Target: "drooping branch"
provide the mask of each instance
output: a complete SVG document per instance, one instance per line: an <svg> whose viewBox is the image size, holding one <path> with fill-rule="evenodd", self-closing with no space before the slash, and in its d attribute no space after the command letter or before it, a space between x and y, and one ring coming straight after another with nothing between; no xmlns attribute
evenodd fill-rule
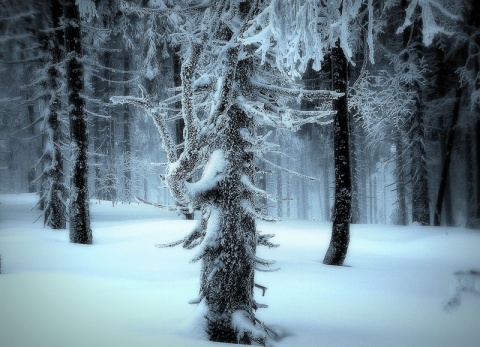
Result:
<svg viewBox="0 0 480 347"><path fill-rule="evenodd" d="M139 85L142 95L141 97L125 96L113 96L109 99L115 104L130 104L142 108L152 119L157 127L161 137L163 145L166 151L167 155L167 159L169 163L174 163L177 159L177 155L175 149L175 145L172 136L169 131L165 122L166 116L165 114L159 112L158 108L154 108L151 101L149 96L143 86Z"/></svg>
<svg viewBox="0 0 480 347"><path fill-rule="evenodd" d="M344 96L344 93L339 93L334 91L322 90L315 90L295 89L260 83L255 81L251 81L251 85L256 88L260 92L265 94L272 93L293 98L302 98L310 100L318 99L331 100L335 100L340 97Z"/></svg>

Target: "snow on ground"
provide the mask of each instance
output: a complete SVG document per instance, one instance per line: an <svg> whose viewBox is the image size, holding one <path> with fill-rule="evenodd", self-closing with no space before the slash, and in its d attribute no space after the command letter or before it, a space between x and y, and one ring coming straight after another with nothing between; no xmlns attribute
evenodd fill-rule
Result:
<svg viewBox="0 0 480 347"><path fill-rule="evenodd" d="M197 297L199 284L199 264L188 263L195 253L181 248L157 249L153 244L170 242L182 238L192 227L194 222L179 220L177 216L143 204L115 205L105 202L91 204L94 246L68 244L68 231L43 228L39 211L34 208L37 196L30 194L0 194L0 249L2 273L0 277L0 347L67 346L222 346L205 340L198 322L203 308L187 303ZM277 260L278 272L257 274L257 283L268 287L264 297L256 288L256 300L270 306L257 312L258 318L290 334L275 346L304 346L480 346L480 297L472 295L464 297L459 308L449 314L442 308L450 294L455 271L480 270L480 233L459 228L399 227L380 225L353 225L349 253L344 267L325 266L321 262L328 245L331 226L327 223L290 220L271 224L259 223L260 230L278 235L273 239L282 246L274 249L259 248L259 256Z"/></svg>

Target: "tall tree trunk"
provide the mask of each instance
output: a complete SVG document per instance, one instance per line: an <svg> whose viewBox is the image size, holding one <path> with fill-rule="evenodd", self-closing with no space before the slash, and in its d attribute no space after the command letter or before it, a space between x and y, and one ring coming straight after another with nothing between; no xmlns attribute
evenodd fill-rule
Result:
<svg viewBox="0 0 480 347"><path fill-rule="evenodd" d="M132 185L131 160L132 156L131 141L131 132L130 128L131 124L131 112L130 108L128 104L123 104L123 150L124 172L124 195L126 202L131 202L132 198ZM130 58L129 53L125 52L124 55L123 68L125 72L125 76L128 76L130 69ZM130 87L127 81L125 81L123 86L124 90L123 89L124 95L130 95ZM127 77L124 78L127 80Z"/></svg>
<svg viewBox="0 0 480 347"><path fill-rule="evenodd" d="M291 177L288 173L285 178L286 182L286 217L289 218L291 217L291 186L290 188L291 181ZM287 156L287 167L290 167L290 158L291 157Z"/></svg>
<svg viewBox="0 0 480 347"><path fill-rule="evenodd" d="M254 178L253 154L248 149L252 146L242 135L242 131L246 130L252 133L253 121L236 105L228 105L232 86L235 80L240 86L246 85L252 71L252 60L244 60L237 63L239 55L239 47L231 47L227 53L226 70L220 95L224 96L217 113L226 115L225 133L220 147L225 155L225 161L224 178L220 184L218 192L218 220L219 226L217 242L206 250L202 264L202 276L201 291L204 296L208 310L206 331L211 341L230 343L251 344L253 339L250 334L242 334L235 328L234 315L242 315L251 325L255 325L255 316L254 311L256 307L253 297L256 244L256 226L254 218L245 208L245 204L254 205L252 193L245 189L241 177L246 176L252 183Z"/></svg>
<svg viewBox="0 0 480 347"><path fill-rule="evenodd" d="M352 190L352 211L351 224L360 224L360 216L359 193L359 183L358 158L356 150L357 145L356 140L357 136L357 132L353 124L353 117L350 111L350 132L351 136L350 147L350 162L351 168Z"/></svg>
<svg viewBox="0 0 480 347"><path fill-rule="evenodd" d="M473 227L473 221L475 214L475 210L474 206L475 204L474 183L474 179L473 154L472 149L473 143L471 134L472 130L468 127L465 131L465 173L466 195L466 227L471 228Z"/></svg>
<svg viewBox="0 0 480 347"><path fill-rule="evenodd" d="M82 96L84 89L84 77L83 66L80 60L82 55L82 43L79 11L77 6L75 0L66 0L65 5L65 14L66 28L65 32L66 50L68 58L66 63L69 109L71 140L71 188L69 212L70 218L70 241L73 243L92 244L92 232L90 226L89 195L88 188L88 145L87 122L86 115L84 109L85 102Z"/></svg>
<svg viewBox="0 0 480 347"><path fill-rule="evenodd" d="M405 158L405 152L403 142L403 132L401 129L397 129L395 137L395 145L396 149L395 156L395 168L396 184L397 206L397 213L395 217L395 224L406 226L408 223L408 215L406 199L406 184L405 165L406 167Z"/></svg>
<svg viewBox="0 0 480 347"><path fill-rule="evenodd" d="M177 147L177 156L180 156L183 150L180 146L184 141L184 130L185 126L184 119L180 117L175 123L175 140ZM175 87L181 87L182 83L181 76L181 60L178 52L173 52L173 79ZM188 213L188 212L183 214L187 220L194 220L194 212ZM177 102L175 106L175 112L181 112L181 102Z"/></svg>
<svg viewBox="0 0 480 347"><path fill-rule="evenodd" d="M48 159L47 168L43 182L43 193L49 196L44 196L44 223L54 229L66 229L67 209L66 205L67 195L67 191L64 180L63 162L64 160L61 149L64 140L61 126L61 122L59 112L61 105L59 90L60 84L57 80L62 76L57 67L62 59L62 52L61 48L64 42L63 32L59 30L61 18L63 13L61 3L57 0L51 0L50 5L50 9L52 18L53 30L49 38L51 47L46 46L45 49L50 56L51 61L51 65L48 70L48 86L50 94L48 120L46 126L46 146L48 147L46 157Z"/></svg>
<svg viewBox="0 0 480 347"><path fill-rule="evenodd" d="M480 219L480 119L476 121L475 128L475 132L476 140L475 144L476 160L476 173L475 177L476 189L476 201L474 213L475 213L475 218L478 222Z"/></svg>
<svg viewBox="0 0 480 347"><path fill-rule="evenodd" d="M105 157L104 166L106 163L105 173L104 173L102 189L104 190L104 196L105 200L115 202L117 198L116 185L115 156L115 148L114 144L115 140L115 134L114 121L109 103L110 103L112 74L110 69L113 67L112 59L112 55L110 51L110 47L107 46L103 56L103 62L104 66L103 75L104 80L103 83L103 102L105 106L105 114L106 118L105 131L103 140L105 141ZM105 26L107 27L107 22L105 22Z"/></svg>
<svg viewBox="0 0 480 347"><path fill-rule="evenodd" d="M101 83L99 77L95 73L92 75L91 82L95 101L93 110L95 114L92 121L93 149L94 173L94 185L95 197L100 200L105 200L104 192L102 182L102 167L104 148L104 144L103 125L104 121L98 116L101 113L99 104L102 93Z"/></svg>
<svg viewBox="0 0 480 347"><path fill-rule="evenodd" d="M445 192L447 185L448 176L453 149L455 134L460 112L460 104L462 93L462 88L457 86L456 93L456 97L450 126L447 139L445 157L443 161L443 166L437 196L434 218L434 226L440 226L441 222L442 207L444 202Z"/></svg>
<svg viewBox="0 0 480 347"><path fill-rule="evenodd" d="M427 167L425 145L424 110L423 92L419 81L415 80L406 84L406 88L412 93L415 104L413 108L409 123L409 129L411 145L411 171L412 193L412 222L417 222L421 225L430 225L430 207L428 189ZM407 74L413 73L408 68L412 64L420 68L421 60L423 54L421 9L416 8L415 21L408 27L404 29L403 36L403 45L405 51L403 57L406 67L404 73ZM409 4L407 0L401 0L402 10L405 12Z"/></svg>
<svg viewBox="0 0 480 347"><path fill-rule="evenodd" d="M324 216L325 216L324 220L327 221L331 221L332 219L332 213L330 203L330 180L329 169L330 171L329 165L324 165L323 168L323 189L324 195L323 193L324 203Z"/></svg>
<svg viewBox="0 0 480 347"><path fill-rule="evenodd" d="M301 196L300 194L301 200L301 208L300 210L301 214L300 218L304 220L307 220L309 215L309 192L307 188L307 183L306 179L302 178L300 178L301 192ZM305 148L302 149L301 160L301 171L302 173L306 173L306 152Z"/></svg>
<svg viewBox="0 0 480 347"><path fill-rule="evenodd" d="M27 174L28 190L29 193L33 193L36 192L35 182L36 178L36 169L34 165L33 167L31 167ZM35 118L34 105L30 103L27 107L29 122L32 126L29 127L29 135L32 139L35 135L35 127L32 125L35 123Z"/></svg>
<svg viewBox="0 0 480 347"><path fill-rule="evenodd" d="M339 39L334 46L331 51L332 73L332 86L334 91L342 93L345 95L333 101L333 107L336 112L334 119L334 131L333 135L334 141L335 183L335 199L332 232L331 240L326 254L323 263L329 265L343 265L347 252L350 238L351 204L351 180L349 138L349 119L347 101L347 89L348 79L347 74L348 64Z"/></svg>
<svg viewBox="0 0 480 347"><path fill-rule="evenodd" d="M282 171L278 169L277 176L277 183L276 181L277 192L276 197L277 195L277 217L282 218L283 216L283 188L282 175ZM282 165L282 160L281 156L277 156L277 164L280 168Z"/></svg>
<svg viewBox="0 0 480 347"><path fill-rule="evenodd" d="M417 90L419 99L417 101L417 108L411 120L411 130L412 152L411 166L412 188L412 222L417 222L421 225L430 225L430 213L429 204L428 185L426 161L426 154L424 144L425 138L424 134L423 113L423 108L420 93L422 91Z"/></svg>

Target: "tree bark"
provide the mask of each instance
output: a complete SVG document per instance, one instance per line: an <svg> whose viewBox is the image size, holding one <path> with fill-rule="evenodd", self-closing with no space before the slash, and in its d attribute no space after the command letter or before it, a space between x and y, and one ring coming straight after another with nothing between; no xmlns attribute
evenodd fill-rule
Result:
<svg viewBox="0 0 480 347"><path fill-rule="evenodd" d="M397 206L397 213L395 217L395 224L406 226L408 223L408 215L406 197L406 193L405 156L405 152L403 142L403 133L401 129L397 129L395 137L395 145L396 149L395 156L396 167L395 165L396 184Z"/></svg>
<svg viewBox="0 0 480 347"><path fill-rule="evenodd" d="M80 60L82 53L82 43L79 11L75 0L66 0L65 5L65 14L66 28L65 32L66 50L69 57L66 63L69 109L71 140L71 188L69 212L70 218L70 241L73 243L92 244L92 232L90 226L89 195L88 188L88 145L87 122L86 115L84 110L85 102L82 96L84 89L84 77L83 66Z"/></svg>
<svg viewBox="0 0 480 347"><path fill-rule="evenodd" d="M277 190L277 203L276 201L277 207L277 217L282 218L283 216L283 188L282 171L278 169L277 176L277 180L276 184ZM282 165L282 159L280 155L277 158L277 164L280 168Z"/></svg>
<svg viewBox="0 0 480 347"><path fill-rule="evenodd" d="M59 30L61 18L63 14L62 7L58 0L51 0L50 7L54 32L49 37L51 47L45 47L49 53L51 61L51 65L48 71L48 85L51 97L49 108L47 127L47 136L46 141L49 148L47 157L49 161L45 179L43 183L44 187L43 192L49 195L45 197L44 212L44 223L54 229L65 229L67 216L66 206L67 192L64 181L63 157L61 149L63 142L63 137L59 112L61 105L60 95L58 90L59 86L58 79L62 76L58 70L57 65L61 63L62 57L62 52L61 48L64 42L63 32Z"/></svg>
<svg viewBox="0 0 480 347"><path fill-rule="evenodd" d="M334 134L333 132L334 146L335 178L335 197L332 234L331 240L326 254L323 263L329 265L335 265L342 266L346 257L350 238L349 232L351 217L351 179L350 160L349 137L349 119L347 101L347 85L348 81L347 72L348 64L339 39L332 49L331 63L332 61L332 89L345 95L333 101L333 107L337 112L334 118Z"/></svg>
<svg viewBox="0 0 480 347"><path fill-rule="evenodd" d="M445 195L445 190L447 186L447 183L450 165L457 125L459 117L460 111L460 104L462 93L462 88L457 86L456 93L456 97L450 126L447 139L445 157L443 161L443 165L442 170L438 191L434 217L434 226L440 226L441 222L442 209Z"/></svg>
<svg viewBox="0 0 480 347"><path fill-rule="evenodd" d="M474 205L475 203L474 187L474 183L473 172L474 172L473 165L472 141L471 130L469 127L465 131L465 169L466 201L465 199L466 211L466 217L467 221L466 223L466 227L469 228L473 227L473 221L475 213Z"/></svg>
<svg viewBox="0 0 480 347"><path fill-rule="evenodd" d="M124 195L126 202L130 203L132 199L132 183L131 160L132 156L131 139L131 132L130 128L131 124L131 110L128 104L123 104L123 150L124 172ZM128 52L125 51L123 68L127 77L130 70L130 57ZM130 95L130 88L129 83L125 81L123 87L124 95ZM127 79L125 76L125 80Z"/></svg>
<svg viewBox="0 0 480 347"><path fill-rule="evenodd" d="M415 104L412 111L409 122L409 130L411 145L411 171L412 193L412 222L417 222L421 225L430 225L430 207L428 189L428 183L425 144L424 113L424 109L423 92L420 83L418 79L407 83L404 87L412 93ZM412 64L419 67L421 63L420 60L423 55L423 46L421 34L422 28L421 9L416 8L415 21L408 27L404 29L403 36L403 43L404 49L403 60L406 66L404 73L407 74L412 73L409 69L409 65ZM401 0L402 10L405 12L408 6L408 0Z"/></svg>
<svg viewBox="0 0 480 347"><path fill-rule="evenodd" d="M475 179L476 183L476 198L475 219L477 220L477 224L479 220L480 222L480 118L476 123L475 127L476 137L476 149L475 147L476 155L476 175Z"/></svg>
<svg viewBox="0 0 480 347"><path fill-rule="evenodd" d="M180 146L184 141L184 135L185 123L183 118L179 118L175 123L175 143L177 147L177 156L179 157L183 151ZM172 52L173 56L173 79L175 87L181 87L182 83L181 76L181 60L179 54L176 52ZM189 213L184 213L185 219L190 220L194 220L194 212ZM181 112L181 101L175 105L175 112Z"/></svg>

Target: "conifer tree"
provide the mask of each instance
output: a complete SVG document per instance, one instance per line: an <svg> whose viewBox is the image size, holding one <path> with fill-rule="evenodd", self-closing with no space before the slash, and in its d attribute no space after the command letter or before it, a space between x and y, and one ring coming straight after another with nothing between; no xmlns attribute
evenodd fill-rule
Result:
<svg viewBox="0 0 480 347"><path fill-rule="evenodd" d="M84 73L83 64L81 60L82 54L82 43L81 26L79 10L75 0L65 0L64 12L64 16L66 24L65 34L66 52L67 57L66 66L68 93L69 114L71 139L70 148L71 178L69 214L70 218L70 242L75 243L89 244L93 243L90 222L88 180L88 145L87 118L85 112L85 102L82 94L84 90Z"/></svg>

